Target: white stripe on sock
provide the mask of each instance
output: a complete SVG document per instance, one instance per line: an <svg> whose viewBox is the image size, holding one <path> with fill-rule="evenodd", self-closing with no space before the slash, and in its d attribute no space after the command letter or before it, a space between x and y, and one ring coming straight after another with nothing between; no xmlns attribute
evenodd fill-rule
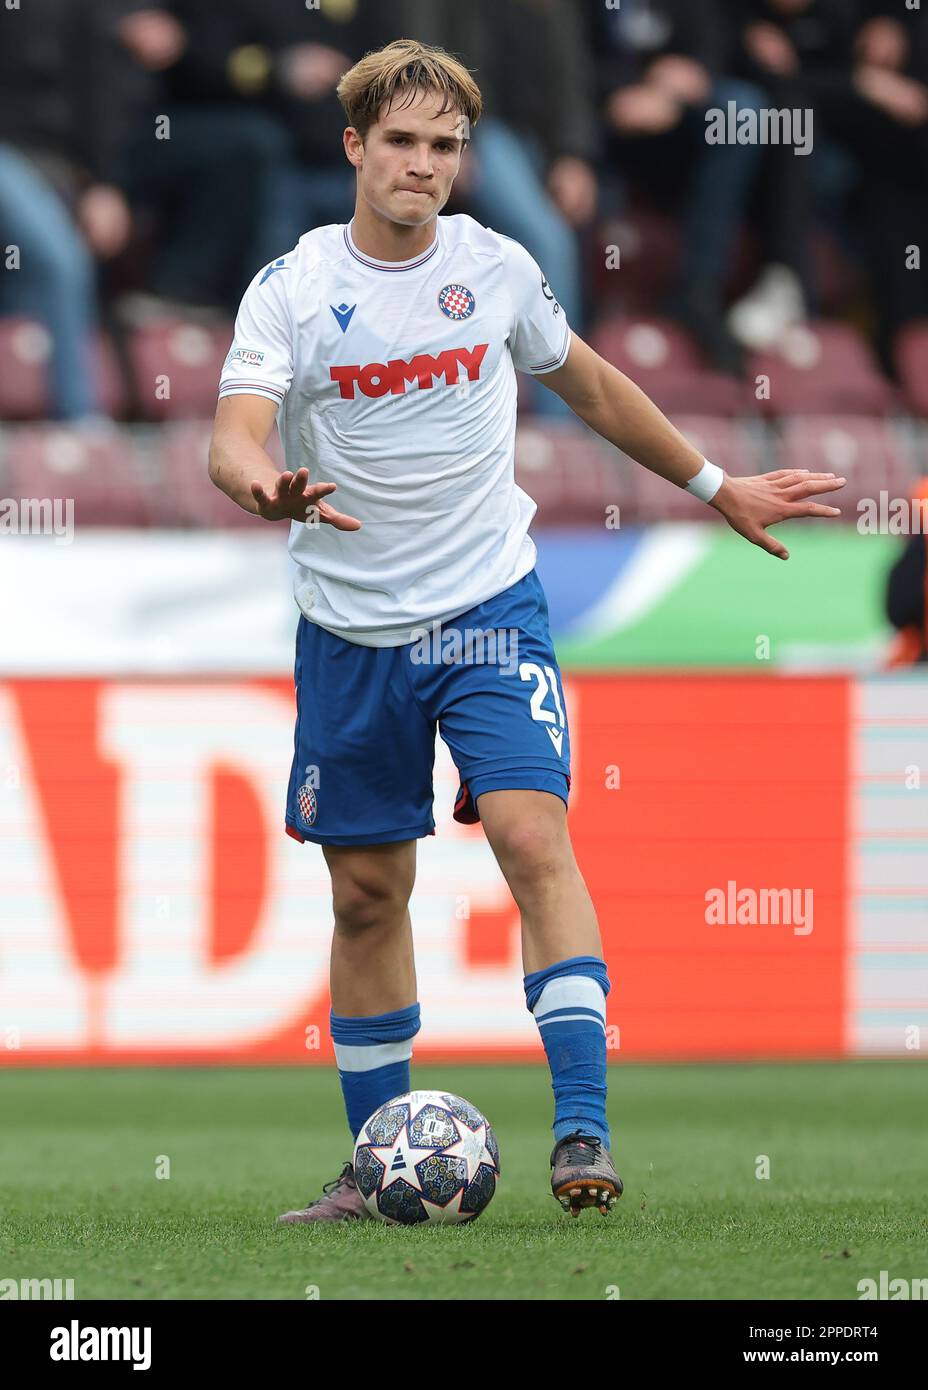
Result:
<svg viewBox="0 0 928 1390"><path fill-rule="evenodd" d="M350 1045L334 1042L334 1047L337 1066L340 1071L355 1072L365 1072L397 1062L408 1060L412 1057L413 1039L397 1041L374 1045Z"/></svg>
<svg viewBox="0 0 928 1390"><path fill-rule="evenodd" d="M593 1009L598 1013L605 1026L606 1006L605 995L598 981L589 976L576 975L556 978L546 984L532 1011L537 1021L541 1021L546 1014L572 1007L581 1007Z"/></svg>

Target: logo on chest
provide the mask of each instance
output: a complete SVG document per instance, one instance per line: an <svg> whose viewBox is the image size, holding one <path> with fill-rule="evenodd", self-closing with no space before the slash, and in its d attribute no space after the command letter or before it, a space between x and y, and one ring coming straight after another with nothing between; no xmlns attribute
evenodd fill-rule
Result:
<svg viewBox="0 0 928 1390"><path fill-rule="evenodd" d="M330 367L330 378L339 385L341 399L356 399L357 394L374 398L392 394L397 395L406 394L407 387L417 382L419 390L431 389L437 380L442 379L447 386L459 386L463 381L474 382L479 381L481 365L489 345L485 343L469 348L447 349L437 354L420 353L407 360L394 358L385 363L359 364Z"/></svg>
<svg viewBox="0 0 928 1390"><path fill-rule="evenodd" d="M452 283L443 288L438 295L438 305L442 312L448 317L456 321L466 319L474 312L476 304L475 296L464 284Z"/></svg>

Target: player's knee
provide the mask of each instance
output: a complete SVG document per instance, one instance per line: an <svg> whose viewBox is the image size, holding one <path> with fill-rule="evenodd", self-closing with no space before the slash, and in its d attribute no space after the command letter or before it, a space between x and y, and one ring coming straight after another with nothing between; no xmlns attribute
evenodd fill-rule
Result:
<svg viewBox="0 0 928 1390"><path fill-rule="evenodd" d="M333 877L333 900L336 929L353 933L397 924L403 920L413 885L393 875L387 876L377 870L371 872L355 871Z"/></svg>
<svg viewBox="0 0 928 1390"><path fill-rule="evenodd" d="M498 838L494 846L514 891L521 885L528 887L556 876L569 867L571 855L563 827L542 821L513 822Z"/></svg>

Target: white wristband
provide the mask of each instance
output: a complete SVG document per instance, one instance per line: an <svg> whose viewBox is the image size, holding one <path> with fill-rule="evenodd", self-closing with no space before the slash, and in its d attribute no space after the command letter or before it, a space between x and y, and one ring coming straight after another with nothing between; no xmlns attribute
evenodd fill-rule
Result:
<svg viewBox="0 0 928 1390"><path fill-rule="evenodd" d="M686 487L687 491L701 500L708 503L715 495L722 484L725 476L722 468L704 459L703 468L687 482Z"/></svg>

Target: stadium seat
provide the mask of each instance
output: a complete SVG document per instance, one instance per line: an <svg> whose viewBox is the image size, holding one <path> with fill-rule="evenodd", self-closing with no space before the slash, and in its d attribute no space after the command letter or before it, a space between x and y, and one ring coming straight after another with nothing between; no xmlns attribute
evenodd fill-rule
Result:
<svg viewBox="0 0 928 1390"><path fill-rule="evenodd" d="M821 322L791 328L777 348L751 355L749 369L750 379L769 378L769 399L759 402L766 414L775 416L841 414L884 416L897 405L897 392L880 371L869 345L856 329L846 324Z"/></svg>
<svg viewBox="0 0 928 1390"><path fill-rule="evenodd" d="M129 336L127 348L138 396L139 408L144 419L154 421L212 418L215 408L220 374L232 337L232 324L208 327L170 319L135 329Z"/></svg>
<svg viewBox="0 0 928 1390"><path fill-rule="evenodd" d="M74 523L77 528L92 525L136 527L151 525L156 517L156 480L152 477L132 430L117 426L90 431L51 423L8 428L3 434L4 483L7 493L16 498L58 498L74 500Z"/></svg>
<svg viewBox="0 0 928 1390"><path fill-rule="evenodd" d="M51 338L43 326L26 318L10 316L0 319L0 358L3 362L3 370L0 374L0 420L22 420L39 419L47 410L46 370L51 348Z"/></svg>
<svg viewBox="0 0 928 1390"><path fill-rule="evenodd" d="M161 479L160 525L234 529L255 525L255 519L234 503L211 482L208 472L208 453L212 427L210 421L168 424L157 431L156 446L158 472ZM274 428L266 449L279 467L284 467L278 431Z"/></svg>
<svg viewBox="0 0 928 1390"><path fill-rule="evenodd" d="M0 376L0 420L17 421L40 420L47 417L50 406L47 379L51 340L48 330L41 324L24 316L0 317L0 360L4 364ZM101 389L103 410L115 418L121 417L125 411L125 388L111 344L100 335L90 347Z"/></svg>
<svg viewBox="0 0 928 1390"><path fill-rule="evenodd" d="M729 417L757 412L753 394L745 382L706 367L697 346L685 329L671 320L658 317L617 316L603 320L590 335L590 343L598 353L633 380L667 413L711 413Z"/></svg>
<svg viewBox="0 0 928 1390"><path fill-rule="evenodd" d="M915 459L905 432L883 420L851 415L818 417L797 416L784 421L773 468L804 468L813 471L829 471L847 477L847 486L835 496L833 504L842 507L842 520L853 522L858 518L857 505L863 499L877 500L881 491L887 491L891 497L908 497L916 473Z"/></svg>
<svg viewBox="0 0 928 1390"><path fill-rule="evenodd" d="M680 253L680 231L674 218L645 207L633 207L620 216L608 219L595 229L595 238L589 249L588 263L591 267L595 300L600 306L620 304L626 314L645 315L651 313L672 288Z"/></svg>
<svg viewBox="0 0 928 1390"><path fill-rule="evenodd" d="M104 410L107 415L115 420L125 419L128 411L128 398L126 384L122 370L110 339L101 333L97 338L93 351L96 357L98 377Z"/></svg>
<svg viewBox="0 0 928 1390"><path fill-rule="evenodd" d="M923 319L907 324L897 335L894 347L896 365L908 407L919 416L928 418L928 320Z"/></svg>
<svg viewBox="0 0 928 1390"><path fill-rule="evenodd" d="M608 506L618 506L621 521L634 519L634 481L631 470L620 453L583 427L546 421L542 428L527 421L521 424L516 437L516 481L537 504L536 524L549 525L587 524L605 526Z"/></svg>
<svg viewBox="0 0 928 1390"><path fill-rule="evenodd" d="M208 476L208 453L212 425L207 421L167 424L158 433L156 444L163 504L160 525L217 528L234 528L248 521L247 514L216 488Z"/></svg>
<svg viewBox="0 0 928 1390"><path fill-rule="evenodd" d="M849 254L843 240L832 228L821 225L812 234L810 250L818 300L826 315L840 314L847 305L860 298L862 291L866 292L866 282L860 267Z"/></svg>

